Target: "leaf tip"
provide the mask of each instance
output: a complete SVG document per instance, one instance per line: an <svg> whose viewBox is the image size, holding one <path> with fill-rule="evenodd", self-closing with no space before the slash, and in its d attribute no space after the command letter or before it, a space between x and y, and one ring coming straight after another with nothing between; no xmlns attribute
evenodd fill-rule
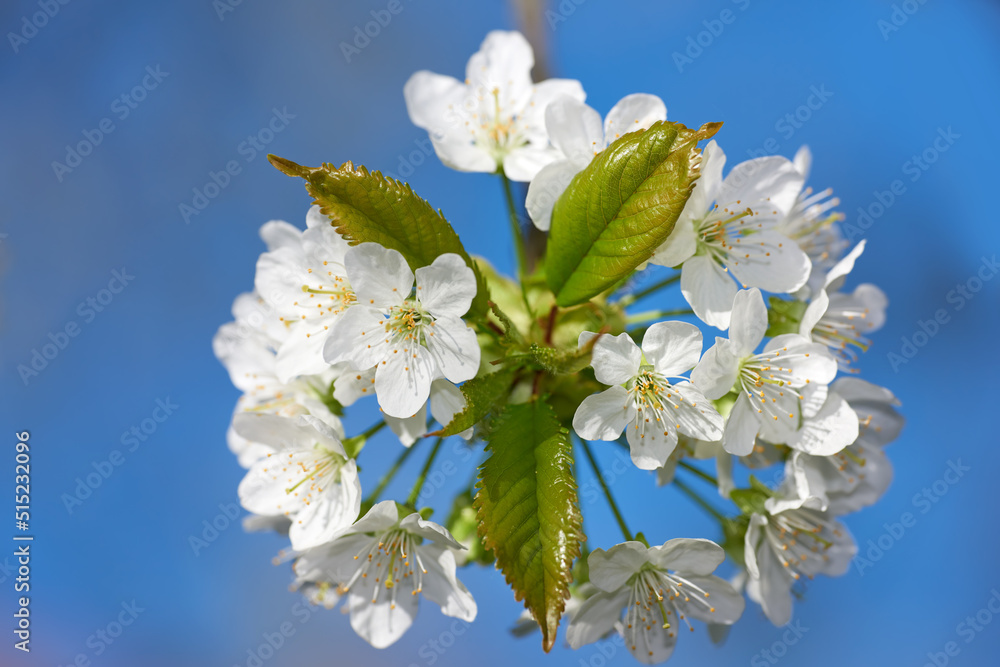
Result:
<svg viewBox="0 0 1000 667"><path fill-rule="evenodd" d="M268 154L267 159L276 169L289 176L306 178L309 174L311 170L290 160L278 156L273 154Z"/></svg>

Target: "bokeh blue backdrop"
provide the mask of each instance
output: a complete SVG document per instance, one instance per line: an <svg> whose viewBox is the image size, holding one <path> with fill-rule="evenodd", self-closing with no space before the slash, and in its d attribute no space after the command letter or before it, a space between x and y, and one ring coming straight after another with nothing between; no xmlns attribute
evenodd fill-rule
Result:
<svg viewBox="0 0 1000 667"><path fill-rule="evenodd" d="M67 665L79 654L105 666L246 665L265 635L291 620L296 632L265 665L543 664L538 636L517 640L504 633L520 610L498 572L473 568L462 575L479 600L479 618L467 631L425 604L413 629L393 648L378 653L359 640L336 610L303 619L287 566L269 562L284 544L274 535L244 533L234 522L196 554L188 541L235 499L241 473L223 440L236 394L211 352L210 340L237 293L251 288L261 223L278 217L302 225L307 203L303 188L240 144L287 109L288 121L265 149L307 164L350 160L397 173L425 135L408 122L401 87L416 68L461 75L466 60L490 29L517 27L514 11L501 1L402 0L403 10L347 62L341 47L388 2L86 2L50 3L53 15L36 31L24 25L46 2L3 2L0 53L0 266L2 270L0 510L13 512L14 432L30 429L33 460L33 651L30 658L12 649L13 542L0 556L0 664ZM956 641L955 665L995 665L1000 654L1000 618L971 633L957 626L1000 594L996 417L1000 278L972 284L971 298L948 296L1000 251L996 213L1000 47L1000 6L987 0L797 2L601 0L563 0L540 26L555 73L583 80L591 104L604 113L624 94L644 90L664 97L671 118L692 125L724 119L719 139L733 163L762 147L790 156L805 142L816 155L812 184L835 187L851 225L899 178L906 191L858 230L870 243L851 280L876 282L890 295L890 320L861 364L865 378L892 388L903 401L908 427L890 451L897 477L882 503L847 519L865 554L869 539L891 545L878 560L841 578L817 580L795 612L802 637L778 652L787 665L922 665ZM420 154L409 182L451 219L469 248L509 270L512 256L499 183L491 176L459 174ZM624 507L651 539L714 535L713 526L674 490L653 494L648 475L632 469L612 484ZM681 641L672 664L772 664L762 652L784 636L752 605L722 648L714 648L701 627ZM572 653L559 643L544 665L633 664L623 650L591 647ZM185 221L179 209L232 159L242 169L200 213ZM117 448L125 460L82 504L67 510L63 498ZM23 380L16 369L72 322L79 332L38 375ZM605 506L585 502L586 532L597 546L618 538ZM133 451L120 439L168 399L178 407ZM941 308L949 320L904 364L889 360ZM110 646L89 638L133 601L144 611ZM106 117L99 145L68 173L52 167ZM135 277L99 311L86 300L103 297L116 269ZM917 518L899 539L884 537L905 511ZM115 101L145 79L149 89L135 105ZM432 498L435 503L467 480L467 467ZM941 481L952 462L969 468L953 485ZM371 460L364 474L370 481L386 464ZM348 422L354 430L372 421L369 412ZM13 531L13 517L6 514L0 534ZM909 161L926 152L926 171ZM935 503L914 498L928 487ZM376 446L396 451L388 436Z"/></svg>

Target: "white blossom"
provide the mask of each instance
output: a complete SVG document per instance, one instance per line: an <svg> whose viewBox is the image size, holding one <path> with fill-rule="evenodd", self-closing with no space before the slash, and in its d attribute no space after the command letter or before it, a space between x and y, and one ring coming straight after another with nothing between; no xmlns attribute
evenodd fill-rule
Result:
<svg viewBox="0 0 1000 667"><path fill-rule="evenodd" d="M492 31L487 36L479 50L468 61L465 81L423 70L412 75L403 89L410 120L416 125L428 131L436 153L445 165L461 171L494 172L502 169L511 180L528 182L546 165L559 158L559 152L550 145L544 122L546 106L560 95L567 95L582 102L585 94L579 81L553 78L539 83L532 83L533 51L524 36L517 32Z"/></svg>

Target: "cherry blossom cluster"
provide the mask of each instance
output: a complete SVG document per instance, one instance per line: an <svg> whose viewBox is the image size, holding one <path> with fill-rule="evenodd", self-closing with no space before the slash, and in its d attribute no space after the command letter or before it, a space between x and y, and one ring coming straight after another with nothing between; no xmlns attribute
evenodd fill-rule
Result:
<svg viewBox="0 0 1000 667"><path fill-rule="evenodd" d="M565 425L586 446L627 448L634 466L649 473L651 497L674 483L718 521L720 540L634 533L626 526L643 518L621 510L605 489L624 536L621 544L586 544L566 608L566 641L575 649L617 632L638 662L655 665L670 658L681 630L700 620L716 633L739 620L749 597L776 626L790 622L795 594L817 575L842 576L858 549L841 517L877 502L889 485L893 471L883 449L903 428L892 392L857 377L858 362L885 319L887 298L874 284L844 289L865 242L850 248L838 230L837 198L807 186L812 156L805 146L793 158L757 157L726 169L726 154L714 140L702 149L700 175L668 238L641 268L664 288L676 284L689 310L632 312L634 304L669 304L661 289L618 290L600 306L618 317L600 331L557 320L553 305L547 340L568 339L568 351L584 356L586 368L575 372L594 392L581 399ZM476 512L456 512L437 523L415 502L442 439L436 443L407 500L380 497L399 464L363 494L358 462L364 451L377 471L406 458L419 441L431 439L468 407L462 384L493 371L498 359L497 332L511 323L469 316L478 291L477 275L464 256L447 252L414 271L402 253L373 242L356 243L339 234L319 206L311 207L301 227L275 220L259 229L266 249L257 261L254 289L235 298L231 321L220 328L212 344L240 393L226 440L246 473L237 491L250 528L287 534L297 589L315 604L343 607L355 632L376 648L389 647L412 625L422 597L449 616L473 622L477 603L457 576L458 568L490 562L475 534ZM666 105L654 94L628 94L601 119L576 80L532 81L533 51L519 32L492 32L470 60L463 80L420 70L403 89L413 124L427 131L441 162L458 171L491 173L527 185L524 209L539 231L549 231L556 202L577 176L614 141L667 119ZM366 406L378 423L359 433L347 433L344 412ZM461 446L480 455L488 423L461 431ZM535 378L511 389L509 403L528 401ZM511 280L489 271L487 275L494 301ZM776 484L760 483L761 471L774 468ZM703 498L682 476L712 492ZM726 562L727 579L714 574ZM529 317L512 325L530 329Z"/></svg>

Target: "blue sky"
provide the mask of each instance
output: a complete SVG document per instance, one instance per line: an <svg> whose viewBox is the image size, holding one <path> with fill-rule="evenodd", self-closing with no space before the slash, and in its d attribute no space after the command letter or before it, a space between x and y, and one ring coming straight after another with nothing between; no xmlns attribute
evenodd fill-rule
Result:
<svg viewBox="0 0 1000 667"><path fill-rule="evenodd" d="M498 572L473 568L462 575L479 602L480 616L471 627L456 626L427 604L405 638L386 652L369 649L336 612L308 613L288 590L289 567L270 564L283 542L272 535L246 534L227 516L241 473L223 441L236 393L212 355L210 340L237 293L251 288L261 223L275 218L302 225L308 202L302 186L271 169L263 154L272 151L307 165L350 160L397 174L426 135L408 122L401 87L416 68L458 75L488 30L517 25L504 3L401 0L402 10L348 60L342 47L389 2L77 2L10 2L0 9L0 77L5 95L0 111L0 282L0 415L7 444L0 468L13 481L15 431L31 430L34 651L29 659L12 650L11 634L0 646L2 664L68 665L81 654L96 665L244 665L268 634L293 629L268 665L301 665L332 660L380 665L541 663L538 637L516 640L503 633L520 610ZM625 93L660 94L672 119L691 125L723 120L718 139L732 163L763 151L791 155L805 142L815 154L812 184L836 189L848 222L869 244L851 280L877 283L890 296L889 321L860 365L864 378L891 388L901 398L908 426L890 450L897 477L882 502L846 520L864 552L882 539L882 556L838 579L816 580L795 610L801 634L780 656L784 665L921 664L951 647L955 664L986 665L1000 652L1000 620L981 612L1000 588L993 474L999 462L993 408L996 390L1000 230L993 219L1000 97L1000 8L987 0L812 3L564 0L541 26L554 72L583 81L591 105L604 113ZM469 249L508 271L513 257L499 184L492 176L455 173L428 156L407 177L417 192L445 211ZM623 506L651 539L715 535L713 526L674 490L653 494L648 474L629 469L612 484ZM671 664L771 664L763 654L784 635L752 605L723 648L713 647L701 629L682 640ZM568 651L559 644L545 664L632 664L619 646ZM585 504L587 534L596 546L617 540L614 524L603 504ZM0 553L0 614L14 611L9 543ZM472 470L446 449L463 473L444 480L430 500L441 509ZM63 499L93 472L101 478L90 496L68 509ZM46 366L25 380L17 370L51 342ZM222 528L196 555L189 542L208 521ZM109 643L96 634L121 618L135 619ZM347 423L360 430L374 418L363 410ZM87 155L67 156L67 145L95 144ZM364 474L371 480L388 463L373 460ZM213 198L195 202L215 173ZM914 518L901 534L894 526L907 512ZM609 467L615 453L606 447L598 456ZM181 205L205 207L185 217Z"/></svg>

